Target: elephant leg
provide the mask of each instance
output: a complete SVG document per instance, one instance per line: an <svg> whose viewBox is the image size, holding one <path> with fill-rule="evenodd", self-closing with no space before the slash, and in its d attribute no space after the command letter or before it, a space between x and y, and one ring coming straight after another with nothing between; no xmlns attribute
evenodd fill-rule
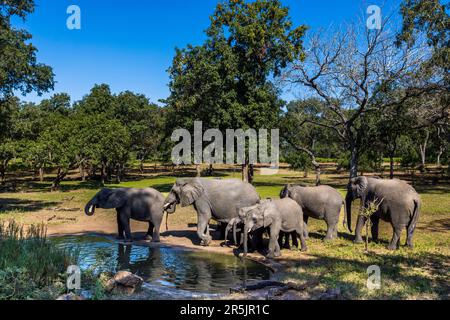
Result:
<svg viewBox="0 0 450 320"><path fill-rule="evenodd" d="M278 244L278 239L280 232L280 226L271 226L270 231L269 249L268 251L267 258L273 258L281 256L280 247Z"/></svg>
<svg viewBox="0 0 450 320"><path fill-rule="evenodd" d="M291 234L289 233L284 233L284 244L283 248L290 250L291 248L290 242Z"/></svg>
<svg viewBox="0 0 450 320"><path fill-rule="evenodd" d="M303 230L304 235L305 239L309 239L309 237L308 224L307 226L308 222L309 216L304 215L303 218L304 223Z"/></svg>
<svg viewBox="0 0 450 320"><path fill-rule="evenodd" d="M146 240L151 240L153 235L154 225L151 221L149 221L149 225L147 233L145 237Z"/></svg>
<svg viewBox="0 0 450 320"><path fill-rule="evenodd" d="M218 227L220 234L219 239L222 240L222 239L227 240L226 237L227 235L225 233L227 225L228 224L220 222L218 225Z"/></svg>
<svg viewBox="0 0 450 320"><path fill-rule="evenodd" d="M160 227L163 219L163 215L160 216L160 217L151 222L152 223L154 227L153 226L152 238L152 242L160 242ZM150 233L150 228L149 231Z"/></svg>
<svg viewBox="0 0 450 320"><path fill-rule="evenodd" d="M377 242L378 242L379 230L379 217L372 216L371 219L371 227L372 241Z"/></svg>
<svg viewBox="0 0 450 320"><path fill-rule="evenodd" d="M327 227L327 231L326 235L324 239L324 241L331 241L333 239L334 229L334 224L333 224L328 221L326 221Z"/></svg>
<svg viewBox="0 0 450 320"><path fill-rule="evenodd" d="M298 236L300 239L301 247L301 251L306 253L307 249L306 239L305 239L303 230L299 229L296 232Z"/></svg>
<svg viewBox="0 0 450 320"><path fill-rule="evenodd" d="M124 238L124 231L120 217L120 213L121 212L117 211L117 218L118 234L117 239L119 240L123 240Z"/></svg>
<svg viewBox="0 0 450 320"><path fill-rule="evenodd" d="M284 232L280 231L280 233L278 239L278 243L280 247L283 247L283 240L285 239L285 235Z"/></svg>
<svg viewBox="0 0 450 320"><path fill-rule="evenodd" d="M355 234L355 238L354 243L362 243L364 242L362 238L362 230L366 222L366 218L363 216L359 216L358 219Z"/></svg>
<svg viewBox="0 0 450 320"><path fill-rule="evenodd" d="M408 226L407 229L407 235L406 246L410 248L414 248L413 239L415 228L413 228L410 226Z"/></svg>
<svg viewBox="0 0 450 320"><path fill-rule="evenodd" d="M207 214L198 214L198 219L197 234L201 241L200 245L207 246L211 243L212 238L209 233L209 222L211 217L211 213L210 212Z"/></svg>
<svg viewBox="0 0 450 320"><path fill-rule="evenodd" d="M293 246L297 248L297 249L299 248L298 237L297 232L294 232L291 234L292 238Z"/></svg>
<svg viewBox="0 0 450 320"><path fill-rule="evenodd" d="M130 242L133 241L131 233L130 224L130 220L129 216L123 213L122 213L118 216L120 216L120 221L122 225L125 235L125 240Z"/></svg>
<svg viewBox="0 0 450 320"><path fill-rule="evenodd" d="M401 235L402 228L396 227L398 226L393 226L393 236L389 245L388 246L388 250L397 250Z"/></svg>

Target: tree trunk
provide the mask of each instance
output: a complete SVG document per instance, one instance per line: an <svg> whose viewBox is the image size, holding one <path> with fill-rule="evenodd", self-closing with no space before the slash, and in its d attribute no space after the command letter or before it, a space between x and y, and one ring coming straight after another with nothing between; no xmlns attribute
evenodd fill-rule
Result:
<svg viewBox="0 0 450 320"><path fill-rule="evenodd" d="M104 186L105 184L105 166L102 162L101 169L101 185Z"/></svg>
<svg viewBox="0 0 450 320"><path fill-rule="evenodd" d="M426 151L429 138L429 134L430 135L428 130L426 130L426 135L424 141L419 146L420 153L421 157L421 163L420 170L422 173L425 172L426 162Z"/></svg>
<svg viewBox="0 0 450 320"><path fill-rule="evenodd" d="M5 172L4 168L2 167L0 170L0 181L1 185L4 185L6 183Z"/></svg>
<svg viewBox="0 0 450 320"><path fill-rule="evenodd" d="M390 179L394 179L394 159L393 155L390 155Z"/></svg>
<svg viewBox="0 0 450 320"><path fill-rule="evenodd" d="M350 177L351 179L357 177L358 175L358 163L359 157L357 148L354 146L352 149L351 153L350 166Z"/></svg>
<svg viewBox="0 0 450 320"><path fill-rule="evenodd" d="M82 183L83 182L87 181L86 180L85 175L85 169L83 164L82 162L79 166L79 170Z"/></svg>
<svg viewBox="0 0 450 320"><path fill-rule="evenodd" d="M249 183L253 183L254 175L254 166L253 164L249 164L248 169L248 181Z"/></svg>
<svg viewBox="0 0 450 320"><path fill-rule="evenodd" d="M39 180L40 182L44 182L44 168L45 167L41 166L39 168Z"/></svg>
<svg viewBox="0 0 450 320"><path fill-rule="evenodd" d="M58 170L56 178L53 180L51 188L51 191L55 191L59 190L61 181L62 181L67 174L67 170L63 170L60 168L58 168Z"/></svg>
<svg viewBox="0 0 450 320"><path fill-rule="evenodd" d="M319 186L321 183L321 173L320 164L314 160L313 164L315 168L316 176L316 186Z"/></svg>
<svg viewBox="0 0 450 320"><path fill-rule="evenodd" d="M440 145L439 151L437 157L437 166L439 166L440 168L441 164L441 157L444 152L444 148L441 146Z"/></svg>
<svg viewBox="0 0 450 320"><path fill-rule="evenodd" d="M242 165L242 180L245 182L249 182L248 171L248 164L247 162L243 164Z"/></svg>
<svg viewBox="0 0 450 320"><path fill-rule="evenodd" d="M140 161L140 165L139 169L141 174L144 174L144 159L141 159Z"/></svg>
<svg viewBox="0 0 450 320"><path fill-rule="evenodd" d="M5 185L6 181L6 171L9 160L10 159L6 159L4 160L3 160L1 165L0 166L0 183L1 185Z"/></svg>

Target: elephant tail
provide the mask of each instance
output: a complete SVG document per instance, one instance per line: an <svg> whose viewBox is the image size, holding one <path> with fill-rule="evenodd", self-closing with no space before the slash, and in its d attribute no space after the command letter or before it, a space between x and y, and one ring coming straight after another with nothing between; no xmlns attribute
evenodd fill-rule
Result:
<svg viewBox="0 0 450 320"><path fill-rule="evenodd" d="M421 204L419 199L415 199L414 202L414 208L412 216L411 221L408 227L408 234L410 234L414 231L417 224L418 219L420 214L420 210Z"/></svg>

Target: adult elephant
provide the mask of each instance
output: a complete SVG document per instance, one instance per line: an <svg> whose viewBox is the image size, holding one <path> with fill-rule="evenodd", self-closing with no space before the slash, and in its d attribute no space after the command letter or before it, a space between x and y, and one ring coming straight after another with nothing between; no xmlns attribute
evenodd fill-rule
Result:
<svg viewBox="0 0 450 320"><path fill-rule="evenodd" d="M412 186L403 181L396 179L390 180L386 180L361 176L351 179L347 188L346 203L348 226L351 231L351 204L356 198L361 198L361 208L366 207L372 202L376 200L381 201L378 210L371 217L372 226L371 231L373 240L378 241L378 228L380 219L391 223L393 230L393 235L388 248L390 250L397 250L400 239L401 232L405 227L407 230L407 238L406 245L413 248L413 236L418 219L420 214L421 200L419 195ZM361 231L367 219L363 216L359 216L357 223L355 235L355 243L359 243L363 242Z"/></svg>
<svg viewBox="0 0 450 320"><path fill-rule="evenodd" d="M98 192L85 206L85 213L90 216L94 215L96 208L109 209L116 209L117 214L118 234L118 239L124 239L127 241L132 241L130 226L130 219L141 221L149 221L149 227L146 235L146 239L156 242L160 242L160 227L163 216L163 210L164 196L157 190L150 188L139 189L137 188L130 188L108 189L105 188Z"/></svg>
<svg viewBox="0 0 450 320"><path fill-rule="evenodd" d="M209 233L209 223L211 218L223 224L228 224L230 220L237 216L239 208L251 206L259 202L260 198L254 187L250 184L236 179L227 179L221 180L217 179L197 178L189 178L185 179L178 179L173 186L164 203L164 209L171 213L175 212L177 204L181 204L182 208L193 204L197 212L198 216L197 234L201 240L201 245L208 246L212 239Z"/></svg>
<svg viewBox="0 0 450 320"><path fill-rule="evenodd" d="M324 240L331 240L337 237L338 224L342 206L345 205L345 201L338 191L331 187L326 185L311 187L309 187L286 185L282 190L280 194L280 198L284 198L288 197L294 200L299 204L303 211L303 216L305 224L304 228L305 236L308 239L308 232L307 225L309 217L316 219L324 220L327 225L327 232ZM344 218L344 225L345 223L345 216Z"/></svg>

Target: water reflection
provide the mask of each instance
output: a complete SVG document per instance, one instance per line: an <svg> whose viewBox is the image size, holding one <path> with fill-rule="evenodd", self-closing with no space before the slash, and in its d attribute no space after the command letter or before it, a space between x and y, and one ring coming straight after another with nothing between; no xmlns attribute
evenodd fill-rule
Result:
<svg viewBox="0 0 450 320"><path fill-rule="evenodd" d="M271 275L270 271L262 265L247 260L243 261L236 257L210 253L186 251L169 247L150 248L145 246L119 244L104 238L82 236L84 237L70 237L55 239L59 244L67 248L79 248L80 264L81 269L93 268L98 272L106 271L113 272L120 270L128 270L141 276L152 287L158 286L185 291L212 293L227 293L230 287L241 285L244 281L269 279Z"/></svg>

